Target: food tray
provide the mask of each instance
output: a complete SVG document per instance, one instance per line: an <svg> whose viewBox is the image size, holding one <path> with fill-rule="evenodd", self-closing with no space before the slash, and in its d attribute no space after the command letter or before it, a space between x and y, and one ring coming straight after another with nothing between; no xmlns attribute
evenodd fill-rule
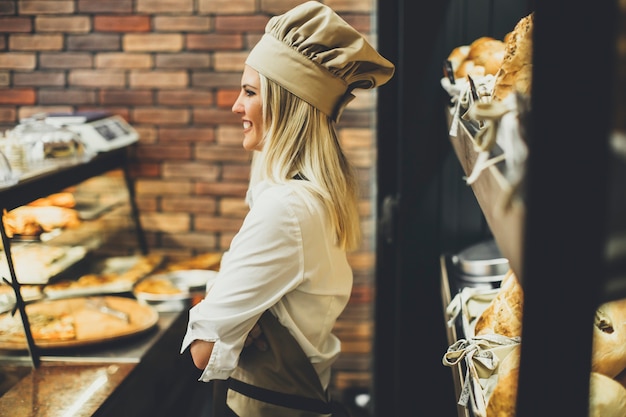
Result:
<svg viewBox="0 0 626 417"><path fill-rule="evenodd" d="M217 275L217 271L211 270L178 270L161 274L158 274L147 277L138 283L134 288L133 293L139 302L153 307L158 311L179 311L187 306L189 301L192 297L192 290L199 290L204 291L208 283L212 282Z"/></svg>
<svg viewBox="0 0 626 417"><path fill-rule="evenodd" d="M81 286L76 284L81 282L82 277L75 281L67 281L68 287L55 287L55 284L44 287L44 294L49 299L55 299L76 297L93 295L130 293L133 289L133 285L139 280L151 273L162 263L164 257L157 255L149 256L134 255L130 256L112 257L104 259L96 264L92 269L91 274L85 275L105 276L114 277L110 280L102 280L102 282ZM146 265L144 271L134 279L115 279L116 276L121 276L140 265Z"/></svg>
<svg viewBox="0 0 626 417"><path fill-rule="evenodd" d="M11 248L11 252L17 280L22 284L28 284L37 285L46 284L53 277L57 275L83 259L87 251L86 247L80 246L52 246L33 243L34 244L15 245ZM6 257L3 252L0 262L0 275L10 281L11 277Z"/></svg>
<svg viewBox="0 0 626 417"><path fill-rule="evenodd" d="M38 314L44 314L52 317L69 314L72 318L75 329L75 337L67 339L34 340L36 345L41 348L61 348L74 347L98 344L138 334L148 330L157 324L159 316L155 310L130 298L112 296L96 297L103 302L110 308L126 314L130 320L126 321L92 307L87 297L37 302L26 306L26 312L29 318ZM19 311L13 316L9 313L0 314L0 349L15 350L27 349L27 344L23 331L18 333L7 330L16 326L22 326Z"/></svg>

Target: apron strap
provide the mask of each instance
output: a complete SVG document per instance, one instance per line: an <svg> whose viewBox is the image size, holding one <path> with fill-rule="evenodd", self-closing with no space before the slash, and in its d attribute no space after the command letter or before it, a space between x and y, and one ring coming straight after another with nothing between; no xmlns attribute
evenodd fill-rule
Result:
<svg viewBox="0 0 626 417"><path fill-rule="evenodd" d="M288 394L275 391L251 385L233 378L228 378L228 384L229 388L241 394L254 399L260 401L284 407L321 414L331 414L333 410L330 403L317 399L292 394Z"/></svg>

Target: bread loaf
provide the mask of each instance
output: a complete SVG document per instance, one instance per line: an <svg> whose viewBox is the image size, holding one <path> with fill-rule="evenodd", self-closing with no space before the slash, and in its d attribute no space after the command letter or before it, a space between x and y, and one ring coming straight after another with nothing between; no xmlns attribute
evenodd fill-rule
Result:
<svg viewBox="0 0 626 417"><path fill-rule="evenodd" d="M520 354L521 348L519 344L506 356L498 366L497 374L498 378L496 385L487 402L486 417L511 417L515 415L515 411L519 371Z"/></svg>
<svg viewBox="0 0 626 417"><path fill-rule="evenodd" d="M498 334L510 337L521 336L522 330L523 300L523 290L517 278L511 269L509 270L503 279L499 291L483 312L477 319L474 330L475 335L490 334Z"/></svg>
<svg viewBox="0 0 626 417"><path fill-rule="evenodd" d="M482 37L477 39L471 44L467 59L472 60L476 66L481 66L485 68L485 74L495 75L502 65L505 53L505 43L491 37Z"/></svg>
<svg viewBox="0 0 626 417"><path fill-rule="evenodd" d="M600 373L612 378L623 372L626 368L626 299L608 302L603 304L597 309L594 323L593 336L592 371Z"/></svg>
<svg viewBox="0 0 626 417"><path fill-rule="evenodd" d="M589 417L626 417L626 389L618 382L600 373L592 372L590 376L589 409ZM511 352L500 365L504 366L510 357L512 364L517 359L517 365L508 369L498 369L498 381L488 401L486 411L486 417L514 417L516 412L517 393L519 374L519 359Z"/></svg>
<svg viewBox="0 0 626 417"><path fill-rule="evenodd" d="M505 52L500 69L496 75L492 97L495 100L502 100L515 91L526 95L530 95L532 82L532 52L533 12L531 14L521 19L516 25L513 31L505 36L506 41L505 46Z"/></svg>

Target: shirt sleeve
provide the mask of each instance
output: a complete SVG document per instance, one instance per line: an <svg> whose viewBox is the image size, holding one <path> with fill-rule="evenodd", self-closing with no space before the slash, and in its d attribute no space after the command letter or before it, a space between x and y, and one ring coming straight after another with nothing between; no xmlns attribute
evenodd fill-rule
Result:
<svg viewBox="0 0 626 417"><path fill-rule="evenodd" d="M264 311L276 304L286 293L296 288L303 281L303 257L301 229L293 206L285 195L270 188L256 199L240 230L233 240L227 255L223 259L217 279L205 298L190 310L188 327L182 346L182 352L196 339L211 341L215 343L210 360L200 379L204 381L227 378L237 366L239 356L248 333Z"/></svg>

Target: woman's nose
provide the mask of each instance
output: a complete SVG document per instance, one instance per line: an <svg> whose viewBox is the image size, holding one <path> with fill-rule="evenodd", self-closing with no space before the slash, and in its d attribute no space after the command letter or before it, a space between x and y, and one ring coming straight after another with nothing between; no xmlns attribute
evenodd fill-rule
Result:
<svg viewBox="0 0 626 417"><path fill-rule="evenodd" d="M231 110L232 110L233 113L243 113L243 107L240 103L239 97L238 97L233 105Z"/></svg>

